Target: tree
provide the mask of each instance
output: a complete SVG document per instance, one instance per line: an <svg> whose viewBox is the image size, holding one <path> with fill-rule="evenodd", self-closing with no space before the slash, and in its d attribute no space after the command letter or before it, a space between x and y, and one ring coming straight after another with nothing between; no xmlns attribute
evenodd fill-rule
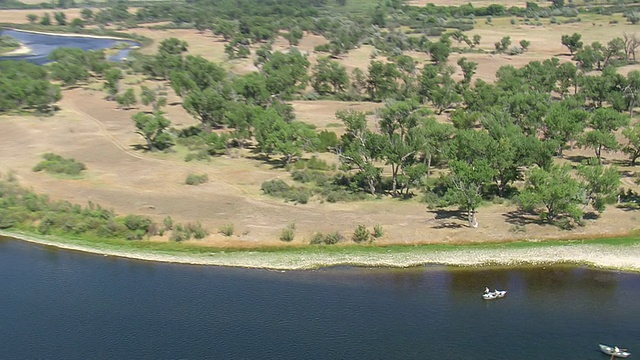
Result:
<svg viewBox="0 0 640 360"><path fill-rule="evenodd" d="M50 82L50 78L48 73L44 67L39 66L23 61L19 62L15 61L0 61L0 112L4 112L16 110L29 110L33 109L40 112L46 112L51 110L51 105L61 99L60 88Z"/></svg>
<svg viewBox="0 0 640 360"><path fill-rule="evenodd" d="M441 40L441 41L431 43L429 47L429 53L432 61L436 64L442 64L446 62L451 52L450 46L446 43Z"/></svg>
<svg viewBox="0 0 640 360"><path fill-rule="evenodd" d="M617 141L614 132L620 128L629 124L629 119L625 115L621 114L614 110L609 108L599 108L594 111L587 124L592 129L584 134L579 141L579 145L583 147L589 147L594 149L598 164L601 164L601 160L602 150L615 150L619 149L620 145Z"/></svg>
<svg viewBox="0 0 640 360"><path fill-rule="evenodd" d="M224 115L228 105L228 101L216 88L208 87L203 90L197 89L188 93L188 94L183 101L183 108L190 114L200 120L205 133L210 133L212 128L222 125L224 121Z"/></svg>
<svg viewBox="0 0 640 360"><path fill-rule="evenodd" d="M575 33L571 35L562 35L561 38L561 42L563 46L567 47L570 52L571 56L572 55L577 51L581 49L583 45L583 43L581 40L581 34L577 33Z"/></svg>
<svg viewBox="0 0 640 360"><path fill-rule="evenodd" d="M345 89L349 82L349 78L345 67L336 61L333 61L325 57L318 58L318 63L314 66L311 84L315 91L322 95L330 93L334 94L344 92Z"/></svg>
<svg viewBox="0 0 640 360"><path fill-rule="evenodd" d="M124 109L128 109L137 104L137 98L136 98L134 90L132 88L128 88L123 94L116 96L116 101L120 107Z"/></svg>
<svg viewBox="0 0 640 360"><path fill-rule="evenodd" d="M163 105L164 107L167 103L167 99L165 96L161 96L158 92L146 86L142 85L141 88L141 93L140 97L141 101L144 105L151 105L154 112L158 112Z"/></svg>
<svg viewBox="0 0 640 360"><path fill-rule="evenodd" d="M50 13L44 13L44 16L43 14L40 21L40 25L46 26L50 26L51 24L51 18L49 14Z"/></svg>
<svg viewBox="0 0 640 360"><path fill-rule="evenodd" d="M63 12L55 12L54 15L56 21L60 26L64 26L67 24L66 19L66 14Z"/></svg>
<svg viewBox="0 0 640 360"><path fill-rule="evenodd" d="M548 170L540 168L534 168L529 171L524 189L521 192L519 196L520 206L527 211L535 211L539 207L544 207L543 211L539 212L540 217L552 224L560 216L566 216L577 221L582 217L582 212L578 205L583 203L580 186L577 180L572 177L569 172L569 166L552 165Z"/></svg>
<svg viewBox="0 0 640 360"><path fill-rule="evenodd" d="M461 67L461 69L463 72L463 79L462 83L467 87L471 84L471 82L473 75L474 75L478 65L478 63L470 61L469 60L468 62L466 57L462 57L458 60L457 64Z"/></svg>
<svg viewBox="0 0 640 360"><path fill-rule="evenodd" d="M605 167L601 165L591 165L583 164L578 167L578 173L582 180L582 187L585 193L585 197L583 213L590 204L595 210L601 213L605 210L606 204L614 201L620 184L620 175L618 171L615 167Z"/></svg>
<svg viewBox="0 0 640 360"><path fill-rule="evenodd" d="M297 49L293 49L287 53L276 52L271 55L268 60L262 67L261 72L265 75L266 79L267 89L273 94L286 99L295 93L304 89L308 81L307 69L310 64L306 55L301 54Z"/></svg>
<svg viewBox="0 0 640 360"><path fill-rule="evenodd" d="M524 53L525 52L528 50L528 49L530 45L530 42L527 40L522 39L519 43Z"/></svg>
<svg viewBox="0 0 640 360"><path fill-rule="evenodd" d="M396 81L401 74L394 63L385 63L378 61L371 61L368 69L367 84L369 95L372 101L381 101L385 99L394 98L398 92L398 85Z"/></svg>
<svg viewBox="0 0 640 360"><path fill-rule="evenodd" d="M92 20L94 16L93 11L89 8L83 8L81 11L81 18L86 21L88 21Z"/></svg>
<svg viewBox="0 0 640 360"><path fill-rule="evenodd" d="M467 212L468 227L478 227L476 217L477 208L482 201L482 189L484 185L491 181L496 171L488 164L486 160L480 160L470 163L458 160L453 160L449 162L449 166L451 173L448 178L451 184L446 193L445 197L449 203L458 205Z"/></svg>
<svg viewBox="0 0 640 360"><path fill-rule="evenodd" d="M79 29L84 28L84 22L82 19L78 18L74 18L69 25L70 25L71 28L75 29Z"/></svg>
<svg viewBox="0 0 640 360"><path fill-rule="evenodd" d="M137 129L136 133L142 136L146 142L146 147L149 151L166 149L173 145L172 137L166 132L171 123L167 118L165 118L163 113L158 111L151 114L140 112L136 113L132 118Z"/></svg>
<svg viewBox="0 0 640 360"><path fill-rule="evenodd" d="M27 19L29 22L29 23L33 24L37 21L38 17L36 14L33 14L31 13L27 15Z"/></svg>
<svg viewBox="0 0 640 360"><path fill-rule="evenodd" d="M561 158L563 155L563 150L567 143L574 141L577 137L585 128L587 119L589 118L589 113L581 109L570 109L566 102L556 102L550 106L549 111L544 119L544 135L546 140L555 140L559 143L558 154Z"/></svg>
<svg viewBox="0 0 640 360"><path fill-rule="evenodd" d="M627 139L627 144L622 148L623 152L630 156L630 160L631 166L636 166L636 161L640 156L640 122L637 122L633 126L625 128L622 131L623 136Z"/></svg>
<svg viewBox="0 0 640 360"><path fill-rule="evenodd" d="M51 73L53 78L61 81L66 85L73 85L82 80L88 79L90 75L87 67L86 54L83 50L76 48L57 48L48 55L48 59L55 61L51 66Z"/></svg>
<svg viewBox="0 0 640 360"><path fill-rule="evenodd" d="M377 191L377 187L380 181L382 170L376 163L382 155L385 141L382 135L375 134L369 130L367 126L366 116L363 112L347 111L341 111L335 114L346 126L346 132L342 136L340 145L335 150L341 162L343 169L348 170L354 169L358 172L357 176L367 185L369 191L373 196Z"/></svg>
<svg viewBox="0 0 640 360"><path fill-rule="evenodd" d="M500 41L495 43L494 45L497 53L501 53L507 50L511 44L511 40L509 36L504 36Z"/></svg>
<svg viewBox="0 0 640 360"><path fill-rule="evenodd" d="M108 98L110 100L114 100L119 92L119 82L122 77L122 73L120 69L113 67L108 70L105 74L105 82L104 87L107 91L109 95Z"/></svg>
<svg viewBox="0 0 640 360"><path fill-rule="evenodd" d="M380 118L379 125L381 133L387 138L388 143L384 150L384 154L387 164L391 165L392 177L392 193L394 196L398 194L398 175L400 170L407 167L413 162L417 149L416 144L409 140L417 139L412 133L418 131L417 127L419 124L417 111L419 110L419 104L415 102L399 102L387 104L379 113Z"/></svg>

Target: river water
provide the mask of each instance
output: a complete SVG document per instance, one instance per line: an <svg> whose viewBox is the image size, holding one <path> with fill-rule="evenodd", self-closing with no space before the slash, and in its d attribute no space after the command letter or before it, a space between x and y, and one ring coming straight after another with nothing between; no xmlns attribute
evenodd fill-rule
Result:
<svg viewBox="0 0 640 360"><path fill-rule="evenodd" d="M626 347L640 353L640 275L571 267L496 269L465 269L437 266L402 269L371 269L342 267L311 271L275 271L154 263L79 253L2 238L0 242L0 345L2 359L479 359L513 360L524 359L609 359L596 348L599 342ZM485 286L509 290L506 299L483 301L481 294Z"/></svg>
<svg viewBox="0 0 640 360"><path fill-rule="evenodd" d="M35 64L41 65L51 61L47 58L50 52L59 47L68 47L79 48L86 51L91 50L108 49L121 42L127 43L131 47L122 49L108 59L114 61L122 61L128 54L132 47L141 45L139 43L129 40L120 40L104 38L96 38L72 36L51 35L11 30L0 30L0 35L7 35L15 38L31 49L31 54L12 56L0 56L0 60L25 60Z"/></svg>

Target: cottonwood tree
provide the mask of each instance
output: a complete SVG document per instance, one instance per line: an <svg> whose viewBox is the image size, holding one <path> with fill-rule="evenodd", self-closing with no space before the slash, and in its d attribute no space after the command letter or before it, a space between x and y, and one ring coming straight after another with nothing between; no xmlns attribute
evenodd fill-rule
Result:
<svg viewBox="0 0 640 360"><path fill-rule="evenodd" d="M486 160L482 159L469 163L465 161L453 160L449 162L449 168L451 172L448 178L450 184L444 197L448 203L458 205L462 209L467 212L468 227L478 227L476 216L478 206L482 201L482 190L485 185L491 181L495 174L495 171Z"/></svg>
<svg viewBox="0 0 640 360"><path fill-rule="evenodd" d="M583 212L591 205L598 213L602 213L605 209L607 203L612 203L616 197L620 183L620 174L616 167L605 167L601 165L596 165L582 164L578 167L577 171L582 180L581 186L584 190L584 203Z"/></svg>
<svg viewBox="0 0 640 360"><path fill-rule="evenodd" d="M546 140L556 140L558 143L558 156L563 157L563 151L567 143L570 143L573 148L573 142L583 131L586 125L586 122L589 117L589 113L581 109L570 109L567 102L562 101L551 104L549 111L543 120L544 124L544 136Z"/></svg>
<svg viewBox="0 0 640 360"><path fill-rule="evenodd" d="M594 149L598 164L602 164L601 156L603 150L613 151L619 149L620 145L617 140L614 131L629 124L629 118L623 114L621 114L610 108L598 108L593 112L592 116L588 119L587 124L591 130L587 131L579 140L580 147L586 147Z"/></svg>
<svg viewBox="0 0 640 360"><path fill-rule="evenodd" d="M318 63L314 66L311 84L315 91L322 95L331 93L335 94L344 92L349 83L349 78L345 67L336 61L331 60L325 57L318 58Z"/></svg>
<svg viewBox="0 0 640 360"><path fill-rule="evenodd" d="M584 202L579 182L571 176L569 166L552 165L549 169L535 168L531 169L528 173L526 183L519 196L520 207L525 211L538 212L541 218L551 223L555 221L561 216L565 216L578 222L582 216L582 212L579 206ZM540 207L545 210L539 211Z"/></svg>
<svg viewBox="0 0 640 360"><path fill-rule="evenodd" d="M225 112L229 104L228 100L216 89L212 87L208 87L203 90L196 89L188 93L183 100L183 107L188 113L195 117L201 122L204 133L210 133L213 128L222 125L224 121Z"/></svg>
<svg viewBox="0 0 640 360"><path fill-rule="evenodd" d="M583 45L583 43L581 40L581 34L577 33L575 33L571 35L562 35L561 38L561 44L566 47L567 47L570 52L571 56L572 55L577 51L581 49Z"/></svg>
<svg viewBox="0 0 640 360"><path fill-rule="evenodd" d="M136 133L142 136L146 142L146 148L148 151L161 150L167 149L173 145L173 141L170 134L166 132L171 123L164 115L162 112L157 111L152 114L141 112L136 113L132 118L137 129Z"/></svg>
<svg viewBox="0 0 640 360"><path fill-rule="evenodd" d="M336 113L336 117L342 121L346 127L346 132L342 136L340 144L335 150L340 160L343 169L348 170L357 170L357 175L367 186L369 192L373 195L377 192L378 186L381 178L382 170L376 163L382 156L384 147L386 140L382 135L373 133L367 126L366 116L363 112L349 111L341 111Z"/></svg>
<svg viewBox="0 0 640 360"><path fill-rule="evenodd" d="M623 136L626 138L627 142L621 150L628 155L629 155L631 167L636 165L636 161L640 156L640 122L636 122L633 126L625 128L622 131Z"/></svg>

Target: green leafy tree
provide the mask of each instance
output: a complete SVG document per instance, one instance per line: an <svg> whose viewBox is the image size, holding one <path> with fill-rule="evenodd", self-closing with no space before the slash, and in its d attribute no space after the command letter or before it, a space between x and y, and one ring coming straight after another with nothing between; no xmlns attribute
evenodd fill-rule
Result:
<svg viewBox="0 0 640 360"><path fill-rule="evenodd" d="M132 88L128 88L125 92L121 94L116 96L116 101L120 107L124 109L128 109L137 104L137 99L135 93L135 92Z"/></svg>
<svg viewBox="0 0 640 360"><path fill-rule="evenodd" d="M318 58L318 63L314 66L311 84L315 91L321 94L328 94L330 93L335 94L344 92L349 83L349 79L345 67L336 61L333 61L325 57Z"/></svg>
<svg viewBox="0 0 640 360"><path fill-rule="evenodd" d="M636 161L640 156L640 122L637 122L633 126L625 128L622 131L623 136L626 138L627 142L622 149L625 154L629 155L630 159L631 166L636 166Z"/></svg>
<svg viewBox="0 0 640 360"><path fill-rule="evenodd" d="M366 116L363 112L347 111L336 112L336 117L342 121L346 126L346 130L341 139L341 143L335 150L341 162L343 169L348 170L355 169L360 177L367 186L369 191L372 195L376 193L381 177L382 169L375 163L382 157L384 146L386 141L382 135L376 134L369 130L367 126Z"/></svg>
<svg viewBox="0 0 640 360"><path fill-rule="evenodd" d="M37 20L38 18L39 17L35 14L29 13L31 14L27 14L27 20L28 20L30 24L34 24Z"/></svg>
<svg viewBox="0 0 640 360"><path fill-rule="evenodd" d="M463 74L463 80L462 82L465 87L468 87L471 83L472 78L476 71L478 63L470 61L467 61L467 57L463 57L458 60L457 64L462 68Z"/></svg>
<svg viewBox="0 0 640 360"><path fill-rule="evenodd" d="M588 131L580 138L579 143L580 146L594 149L598 164L602 164L601 156L603 150L614 151L619 149L620 145L617 140L614 131L629 124L629 119L625 115L621 114L614 110L609 108L597 108L588 121L588 126L591 130Z"/></svg>
<svg viewBox="0 0 640 360"><path fill-rule="evenodd" d="M450 45L442 41L437 41L439 42L434 42L430 44L429 49L429 53L432 61L436 64L442 64L446 63L447 59L448 59L451 52Z"/></svg>
<svg viewBox="0 0 640 360"><path fill-rule="evenodd" d="M601 213L605 210L606 204L614 202L617 194L620 183L620 174L615 167L605 167L601 165L591 165L583 164L578 167L578 173L582 180L582 187L585 193L585 199L583 213L590 204L595 210Z"/></svg>
<svg viewBox="0 0 640 360"><path fill-rule="evenodd" d="M224 123L225 113L229 104L227 99L216 89L212 87L208 87L202 90L197 89L188 93L183 102L184 109L190 114L198 119L201 123L205 133L210 133L212 128L220 126Z"/></svg>
<svg viewBox="0 0 640 360"><path fill-rule="evenodd" d="M51 18L48 12L43 14L40 20L40 25L46 26L50 26L51 24Z"/></svg>
<svg viewBox="0 0 640 360"><path fill-rule="evenodd" d="M457 205L467 212L468 227L478 227L478 223L476 217L477 209L482 201L482 190L485 185L491 181L495 174L495 170L489 165L487 161L482 159L470 163L465 161L453 160L449 162L449 166L451 173L448 178L451 184L447 190L445 198L449 203Z"/></svg>
<svg viewBox="0 0 640 360"><path fill-rule="evenodd" d="M540 168L534 168L529 171L525 186L519 195L520 205L525 211L537 211L540 207L545 209L539 212L542 219L552 223L561 216L566 216L576 221L582 217L582 212L578 206L583 203L583 197L579 182L570 175L568 166L553 165L548 170Z"/></svg>
<svg viewBox="0 0 640 360"><path fill-rule="evenodd" d="M158 112L162 106L166 106L167 102L166 96L160 95L157 91L146 86L142 85L141 88L140 101L145 105L151 105L154 112Z"/></svg>
<svg viewBox="0 0 640 360"><path fill-rule="evenodd" d="M54 15L56 22L61 26L65 26L67 23L66 18L66 14L63 12L55 12Z"/></svg>
<svg viewBox="0 0 640 360"><path fill-rule="evenodd" d="M519 44L524 52L528 51L530 45L530 41L524 39L520 41Z"/></svg>
<svg viewBox="0 0 640 360"><path fill-rule="evenodd" d="M589 113L581 109L570 109L566 102L556 102L550 106L549 111L544 119L544 131L545 139L557 141L559 145L558 154L561 158L563 155L563 151L567 143L573 142L583 131L587 123L589 117Z"/></svg>
<svg viewBox="0 0 640 360"><path fill-rule="evenodd" d="M494 45L497 53L502 53L508 49L511 44L511 40L509 36L504 36L500 41L495 43Z"/></svg>
<svg viewBox="0 0 640 360"><path fill-rule="evenodd" d="M81 11L81 18L86 21L90 21L92 20L94 16L93 11L89 8L83 8Z"/></svg>
<svg viewBox="0 0 640 360"><path fill-rule="evenodd" d="M583 47L583 43L581 40L581 34L577 33L575 33L571 35L562 35L561 38L561 44L566 47L567 47L570 52L571 56L572 55Z"/></svg>
<svg viewBox="0 0 640 360"><path fill-rule="evenodd" d="M119 83L122 77L122 71L118 68L109 68L105 74L105 82L104 87L107 91L109 95L109 99L111 100L115 99L119 92Z"/></svg>
<svg viewBox="0 0 640 360"><path fill-rule="evenodd" d="M136 133L142 136L146 142L146 149L150 151L167 149L173 145L173 141L170 135L166 131L171 124L170 120L165 117L163 113L159 112L155 112L152 114L148 114L143 112L139 112L132 116L136 129L137 129Z"/></svg>
<svg viewBox="0 0 640 360"><path fill-rule="evenodd" d="M271 93L285 99L305 88L308 81L307 69L310 64L306 56L301 54L298 50L293 49L287 53L276 52L271 55L268 60L262 67L261 72L265 75L267 88Z"/></svg>
<svg viewBox="0 0 640 360"><path fill-rule="evenodd" d="M385 99L394 99L398 92L398 87L397 80L401 75L401 74L394 63L385 63L377 61L372 61L369 66L367 80L367 87L371 101L381 101Z"/></svg>

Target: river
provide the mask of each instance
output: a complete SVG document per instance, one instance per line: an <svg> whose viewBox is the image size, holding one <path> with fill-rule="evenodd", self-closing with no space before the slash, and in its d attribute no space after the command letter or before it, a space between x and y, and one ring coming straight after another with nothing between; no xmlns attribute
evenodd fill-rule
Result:
<svg viewBox="0 0 640 360"><path fill-rule="evenodd" d="M51 61L46 57L55 49L61 47L68 47L79 48L86 51L91 50L108 49L119 43L126 43L131 46L120 50L108 58L112 61L122 61L133 47L141 45L137 42L129 40L120 40L109 38L101 38L61 35L53 35L21 31L13 30L0 30L0 35L7 35L17 39L23 44L29 47L31 51L29 54L12 56L0 56L0 60L25 60L35 64L41 65Z"/></svg>
<svg viewBox="0 0 640 360"><path fill-rule="evenodd" d="M493 359L497 360L540 359L609 359L596 348L599 342L623 346L640 353L640 341L637 330L640 319L640 275L563 266L539 268L479 269L432 266L403 269L356 268L342 267L310 271L276 271L154 263L88 254L0 238L0 277L2 281L0 301L0 345L3 359L396 359ZM485 286L503 288L510 291L503 300L483 301L481 294Z"/></svg>

